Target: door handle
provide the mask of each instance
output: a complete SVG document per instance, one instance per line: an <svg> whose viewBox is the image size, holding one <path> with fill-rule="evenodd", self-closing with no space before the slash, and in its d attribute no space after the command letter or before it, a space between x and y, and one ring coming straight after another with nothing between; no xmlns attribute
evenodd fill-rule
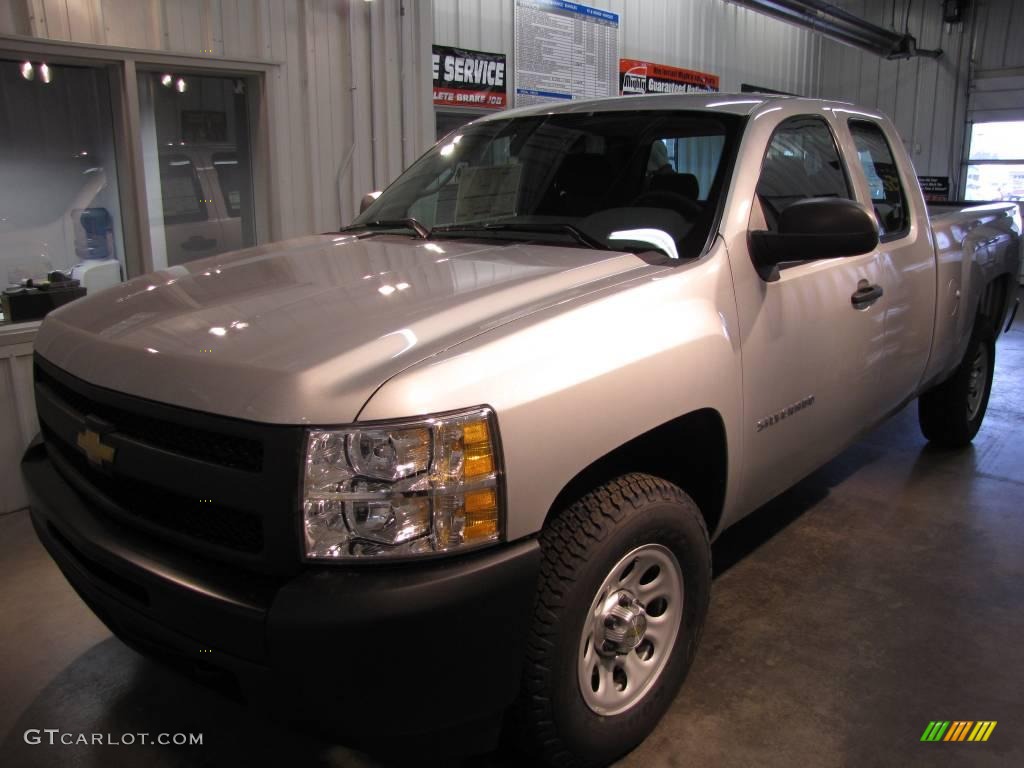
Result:
<svg viewBox="0 0 1024 768"><path fill-rule="evenodd" d="M883 295L884 291L881 286L868 283L868 281L861 279L858 284L857 290L852 294L851 299L852 306L857 310L866 309L876 302Z"/></svg>

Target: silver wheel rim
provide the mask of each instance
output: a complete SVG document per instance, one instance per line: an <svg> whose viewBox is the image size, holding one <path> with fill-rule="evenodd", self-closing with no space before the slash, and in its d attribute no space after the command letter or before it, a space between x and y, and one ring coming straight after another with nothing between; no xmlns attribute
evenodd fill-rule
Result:
<svg viewBox="0 0 1024 768"><path fill-rule="evenodd" d="M967 413L969 421L973 421L979 413L986 387L988 372L988 351L986 345L981 345L973 360L969 376L967 392Z"/></svg>
<svg viewBox="0 0 1024 768"><path fill-rule="evenodd" d="M583 700L593 712L605 716L621 714L636 705L656 683L671 656L682 622L684 597L683 574L675 555L663 545L649 544L633 550L620 559L605 578L595 595L583 626L578 651L578 681Z"/></svg>

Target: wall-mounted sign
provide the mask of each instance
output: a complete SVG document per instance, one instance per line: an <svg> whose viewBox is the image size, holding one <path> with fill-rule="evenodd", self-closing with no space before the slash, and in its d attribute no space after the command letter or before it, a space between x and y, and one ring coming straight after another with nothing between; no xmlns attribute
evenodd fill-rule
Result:
<svg viewBox="0 0 1024 768"><path fill-rule="evenodd" d="M500 109L507 107L506 76L506 54L483 52L433 44L433 101L434 105Z"/></svg>
<svg viewBox="0 0 1024 768"><path fill-rule="evenodd" d="M950 177L946 176L917 176L924 196L926 201L945 201L949 199L950 193Z"/></svg>
<svg viewBox="0 0 1024 768"><path fill-rule="evenodd" d="M617 73L619 16L615 13L564 0L515 0L515 104L519 106L552 101L612 96L617 94Z"/></svg>
<svg viewBox="0 0 1024 768"><path fill-rule="evenodd" d="M660 93L714 92L719 91L720 80L718 76L697 71L632 59L619 59L619 88L622 95Z"/></svg>

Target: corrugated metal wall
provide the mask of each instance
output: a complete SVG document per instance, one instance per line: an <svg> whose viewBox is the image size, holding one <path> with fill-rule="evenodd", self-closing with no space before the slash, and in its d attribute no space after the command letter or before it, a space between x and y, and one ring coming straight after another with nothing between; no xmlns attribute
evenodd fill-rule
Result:
<svg viewBox="0 0 1024 768"><path fill-rule="evenodd" d="M942 3L918 0L844 0L836 4L875 24L914 35L920 48L944 50L939 59L917 58L893 61L829 40L825 40L822 91L824 96L849 100L882 110L894 120L919 175L955 175L962 141L966 98L967 59L970 48L968 24L947 25L942 22Z"/></svg>
<svg viewBox="0 0 1024 768"><path fill-rule="evenodd" d="M811 96L819 93L822 43L820 36L721 0L589 0L586 4L620 14L620 57L641 59L719 74L723 91L737 91L743 83ZM436 43L506 53L509 58L509 69L513 72L514 0L434 0L434 38Z"/></svg>
<svg viewBox="0 0 1024 768"><path fill-rule="evenodd" d="M1024 4L1018 0L975 0L961 24L949 25L942 22L942 3L926 0L839 0L837 4L872 22L900 32L905 29L915 36L920 48L942 48L943 56L936 60L919 58L894 62L827 40L824 45L822 95L848 99L881 109L893 118L911 154L919 175L951 175L955 189L962 171L965 127L972 113L982 119L1024 119Z"/></svg>
<svg viewBox="0 0 1024 768"><path fill-rule="evenodd" d="M271 124L272 234L276 238L332 229L353 215L364 192L384 186L433 141L433 117L430 99L430 58L432 3L428 0L235 0L6 0L0 4L0 33L219 58L275 62L267 109Z"/></svg>

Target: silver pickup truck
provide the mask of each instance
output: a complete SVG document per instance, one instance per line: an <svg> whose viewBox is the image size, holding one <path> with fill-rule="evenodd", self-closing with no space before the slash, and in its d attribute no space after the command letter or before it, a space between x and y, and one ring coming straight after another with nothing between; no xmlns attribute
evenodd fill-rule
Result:
<svg viewBox="0 0 1024 768"><path fill-rule="evenodd" d="M631 97L516 110L479 120L440 141L340 232L256 247L142 277L49 314L36 343L35 390L42 433L23 459L37 533L76 590L118 636L143 651L240 686L250 698L271 700L295 720L335 729L373 750L409 739L426 753L442 745L483 749L503 729L538 761L554 765L604 765L640 742L670 705L694 658L710 602L712 540L916 397L924 435L939 446L957 448L972 440L986 412L998 334L1013 311L1021 225L1016 205L988 205L930 218L901 140L884 115L848 104L790 98L716 94Z"/></svg>

